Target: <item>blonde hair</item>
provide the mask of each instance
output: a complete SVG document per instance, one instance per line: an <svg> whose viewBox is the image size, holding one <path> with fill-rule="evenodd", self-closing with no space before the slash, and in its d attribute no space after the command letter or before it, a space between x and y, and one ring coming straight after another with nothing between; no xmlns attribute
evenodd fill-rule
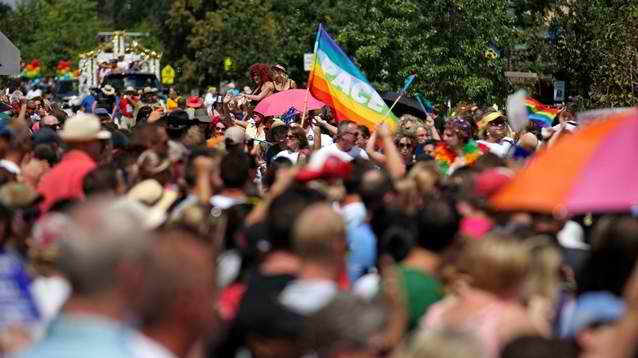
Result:
<svg viewBox="0 0 638 358"><path fill-rule="evenodd" d="M561 254L554 244L550 242L545 238L538 238L527 239L525 243L530 253L530 265L533 269L530 271L525 284L524 296L526 300L530 300L531 298L540 296L552 303L556 302L561 281L559 273L562 263L562 259Z"/></svg>
<svg viewBox="0 0 638 358"><path fill-rule="evenodd" d="M438 167L434 161L430 162L416 162L408 174L407 178L414 180L418 191L421 196L431 194L435 192L437 183L441 180L441 175Z"/></svg>
<svg viewBox="0 0 638 358"><path fill-rule="evenodd" d="M398 207L401 208L404 213L410 215L414 215L416 212L419 205L421 204L416 181L410 178L404 178L396 181L395 187L397 194L396 202Z"/></svg>
<svg viewBox="0 0 638 358"><path fill-rule="evenodd" d="M316 204L304 210L295 223L293 229L293 251L303 260L328 263L336 262L339 259L336 254L336 250L340 244L345 244L345 224L342 218L328 204Z"/></svg>
<svg viewBox="0 0 638 358"><path fill-rule="evenodd" d="M468 242L461 255L459 262L459 269L471 277L471 286L501 296L510 294L523 286L527 277L531 261L528 247L523 243L508 237L496 235L489 235L481 240Z"/></svg>

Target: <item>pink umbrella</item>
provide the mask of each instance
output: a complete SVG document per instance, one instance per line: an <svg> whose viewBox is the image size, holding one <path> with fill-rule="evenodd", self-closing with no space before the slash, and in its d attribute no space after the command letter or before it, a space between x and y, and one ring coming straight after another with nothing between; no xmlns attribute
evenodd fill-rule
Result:
<svg viewBox="0 0 638 358"><path fill-rule="evenodd" d="M302 112L304 109L304 103L306 99L306 89L293 89L274 94L263 99L258 103L254 111L266 116L279 116L288 112L291 107L295 108L298 112ZM325 104L315 98L310 94L307 95L307 110L313 110L322 108Z"/></svg>

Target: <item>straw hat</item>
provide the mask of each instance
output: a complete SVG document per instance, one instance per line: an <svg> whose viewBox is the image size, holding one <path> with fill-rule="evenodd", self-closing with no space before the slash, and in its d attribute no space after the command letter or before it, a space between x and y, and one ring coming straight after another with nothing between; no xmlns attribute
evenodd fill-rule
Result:
<svg viewBox="0 0 638 358"><path fill-rule="evenodd" d="M274 69L272 70L277 70L283 72L283 73L287 73L287 72L284 66L280 65L281 64L277 64L272 67Z"/></svg>
<svg viewBox="0 0 638 358"><path fill-rule="evenodd" d="M96 140L105 140L111 138L111 132L101 129L100 121L97 116L88 114L79 114L73 117L72 117L65 122L63 130L59 134L62 139L66 142L86 142Z"/></svg>
<svg viewBox="0 0 638 358"><path fill-rule="evenodd" d="M107 84L101 89L102 93L108 96L112 96L115 95L115 90L112 86Z"/></svg>

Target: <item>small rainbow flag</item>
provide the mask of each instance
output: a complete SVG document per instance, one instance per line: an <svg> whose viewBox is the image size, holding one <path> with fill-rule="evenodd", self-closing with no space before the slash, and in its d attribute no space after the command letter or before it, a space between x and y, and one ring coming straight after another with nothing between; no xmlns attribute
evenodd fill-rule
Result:
<svg viewBox="0 0 638 358"><path fill-rule="evenodd" d="M398 121L397 117L390 111L388 106L359 69L349 58L338 45L323 28L320 23L317 35L314 50L313 62L308 82L308 87L311 94L316 98L329 106L338 120L350 120L374 130L376 126L384 122L388 125L391 130L395 129Z"/></svg>
<svg viewBox="0 0 638 358"><path fill-rule="evenodd" d="M542 127L552 126L552 123L555 117L559 114L560 110L545 105L531 98L527 98L526 103L528 115L529 120L537 123Z"/></svg>

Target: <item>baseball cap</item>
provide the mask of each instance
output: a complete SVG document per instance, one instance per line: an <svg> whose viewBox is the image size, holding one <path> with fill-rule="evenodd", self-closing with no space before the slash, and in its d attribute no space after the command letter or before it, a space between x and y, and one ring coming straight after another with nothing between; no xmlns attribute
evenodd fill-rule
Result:
<svg viewBox="0 0 638 358"><path fill-rule="evenodd" d="M79 114L70 118L65 122L63 130L60 132L60 136L64 141L71 142L78 142L96 140L103 140L111 138L111 133L101 129L99 118L96 116L88 114Z"/></svg>
<svg viewBox="0 0 638 358"><path fill-rule="evenodd" d="M317 167L306 166L306 167L298 172L296 176L296 180L302 182L306 182L319 179L335 179L340 178L344 179L351 175L352 169L352 164L342 160L338 157L332 155L325 158L325 160Z"/></svg>
<svg viewBox="0 0 638 358"><path fill-rule="evenodd" d="M225 141L227 145L239 145L244 143L245 141L245 131L242 127L234 126L227 129L224 134Z"/></svg>

